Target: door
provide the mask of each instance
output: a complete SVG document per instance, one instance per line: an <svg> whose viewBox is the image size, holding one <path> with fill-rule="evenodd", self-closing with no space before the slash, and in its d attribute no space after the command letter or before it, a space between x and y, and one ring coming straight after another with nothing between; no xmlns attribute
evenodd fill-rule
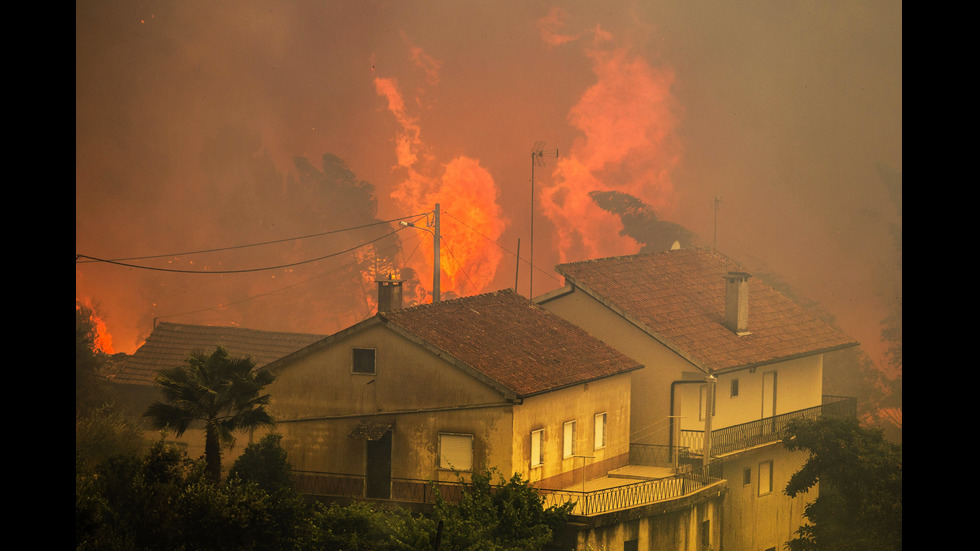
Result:
<svg viewBox="0 0 980 551"><path fill-rule="evenodd" d="M776 371L770 371L763 374L762 405L762 418L767 418L775 416L776 412L776 385L777 375Z"/></svg>
<svg viewBox="0 0 980 551"><path fill-rule="evenodd" d="M391 459L392 433L389 429L378 440L366 440L367 459L366 470L366 498L391 499Z"/></svg>

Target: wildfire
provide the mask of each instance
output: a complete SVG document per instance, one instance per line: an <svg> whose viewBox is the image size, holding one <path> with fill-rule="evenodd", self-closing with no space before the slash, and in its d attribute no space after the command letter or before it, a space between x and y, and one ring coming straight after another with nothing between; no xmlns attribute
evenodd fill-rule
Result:
<svg viewBox="0 0 980 551"><path fill-rule="evenodd" d="M418 165L432 166L433 156L425 152L418 118L408 114L398 84L394 79L377 77L374 82L377 93L387 100L388 109L399 123L401 130L395 141L397 168L406 170L406 177L391 195L408 213L429 212L437 202L445 216L440 217L442 241L440 245L441 291L462 296L481 292L491 283L503 253L487 240L494 241L503 233L506 221L497 202L498 190L493 178L478 160L464 155L455 158L435 169L425 170ZM419 247L420 254L412 256L415 272L432 273L433 239L423 239ZM428 83L437 83L439 63L416 48L411 49L412 60L424 60Z"/></svg>
<svg viewBox="0 0 980 551"><path fill-rule="evenodd" d="M586 50L597 78L596 83L586 90L569 114L569 121L583 133L573 145L570 152L557 162L553 172L553 182L542 190L542 210L555 225L559 240L558 247L562 261L601 256L636 253L639 245L618 233L622 226L615 217L597 207L589 197L591 191L620 191L638 198L662 213L674 204L670 172L680 161L680 149L675 130L678 124L678 103L670 91L675 77L672 70L652 67L643 58L632 55L627 47L613 45L613 36L597 27L591 34L594 38ZM564 43L578 37L565 36L570 40L556 41L556 26L561 22L553 14L541 24L543 39L552 44Z"/></svg>
<svg viewBox="0 0 980 551"><path fill-rule="evenodd" d="M104 321L96 313L89 300L84 300L76 299L76 311L81 311L84 307L89 313L89 318L94 329L94 351L105 353L110 355L115 353L112 343L112 337L108 330Z"/></svg>

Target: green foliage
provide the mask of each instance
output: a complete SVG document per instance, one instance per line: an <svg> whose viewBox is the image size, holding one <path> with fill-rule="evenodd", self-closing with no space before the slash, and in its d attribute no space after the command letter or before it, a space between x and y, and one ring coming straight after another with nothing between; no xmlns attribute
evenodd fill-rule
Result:
<svg viewBox="0 0 980 551"><path fill-rule="evenodd" d="M268 371L254 371L255 364L250 357L231 358L223 347L219 346L210 354L194 352L182 366L161 370L156 378L156 383L161 387L165 401L152 403L144 414L153 428L171 431L180 437L194 421L203 421L205 430L205 456L209 478L214 482L220 481L221 459L221 446L231 447L235 441L233 432L274 425L274 421L264 407L270 402L270 395L262 393L263 389L275 379Z"/></svg>
<svg viewBox="0 0 980 551"><path fill-rule="evenodd" d="M233 465L229 472L229 478L238 478L256 483L259 488L269 493L273 493L281 489L294 489L293 481L290 473L291 469L285 449L281 447L282 436L278 434L267 434L259 442L249 444Z"/></svg>
<svg viewBox="0 0 980 551"><path fill-rule="evenodd" d="M791 477L784 492L792 498L820 483L820 496L806 506L804 514L808 522L798 529L798 537L787 545L793 551L827 550L858 551L896 550L902 548L902 446L887 441L880 430L862 428L856 419L822 418L817 420L798 420L790 424L784 443L789 450L809 450L810 457L800 470Z"/></svg>
<svg viewBox="0 0 980 551"><path fill-rule="evenodd" d="M118 412L111 405L104 405L76 419L76 459L94 466L115 455L140 455L149 449L149 442L144 438L142 428L138 423Z"/></svg>
<svg viewBox="0 0 980 551"><path fill-rule="evenodd" d="M573 504L544 509L542 497L517 472L507 481L494 468L480 473L474 473L461 501L457 504L451 504L439 499L435 509L435 518L445 526L442 538L446 549L494 550L537 550L552 540L554 531L568 516Z"/></svg>
<svg viewBox="0 0 980 551"><path fill-rule="evenodd" d="M158 441L145 454L119 455L107 459L90 469L87 463L76 462L76 550L306 550L383 551L458 550L541 550L552 538L553 530L567 518L571 506L545 508L537 492L516 474L507 482L493 470L475 474L458 505L439 499L431 515L420 515L399 507L377 509L361 502L345 506L308 502L280 477L288 472L288 462L277 435L269 435L249 447L224 483L214 483L207 477L205 461L188 459L185 452Z"/></svg>

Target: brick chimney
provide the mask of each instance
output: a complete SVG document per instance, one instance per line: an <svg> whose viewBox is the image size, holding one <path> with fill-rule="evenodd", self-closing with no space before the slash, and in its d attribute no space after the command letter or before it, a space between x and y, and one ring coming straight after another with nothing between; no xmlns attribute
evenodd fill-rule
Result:
<svg viewBox="0 0 980 551"><path fill-rule="evenodd" d="M743 272L729 272L724 276L725 282L725 310L724 325L738 335L748 335L748 299L749 295L748 282L750 274Z"/></svg>
<svg viewBox="0 0 980 551"><path fill-rule="evenodd" d="M403 281L392 278L390 274L388 278L376 280L378 287L378 313L387 312L402 308L402 289Z"/></svg>

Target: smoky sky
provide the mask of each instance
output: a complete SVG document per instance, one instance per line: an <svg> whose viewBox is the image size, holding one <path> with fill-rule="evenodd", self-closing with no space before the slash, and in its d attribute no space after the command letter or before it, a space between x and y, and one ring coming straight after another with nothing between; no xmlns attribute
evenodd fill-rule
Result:
<svg viewBox="0 0 980 551"><path fill-rule="evenodd" d="M560 262L641 251L639 218L623 219L608 209L612 197L637 199L646 217L696 243L716 246L748 269L775 274L826 311L873 355L880 354L881 321L901 305L902 6L896 1L818 2L764 0L744 2L634 1L590 2L186 1L106 1L76 4L76 253L103 259L166 255L140 265L215 272L294 264L288 268L240 273L184 274L97 263L76 263L76 298L92 303L106 322L117 351L132 352L158 320L328 334L373 314L373 278L393 271L410 282L409 300L424 301L431 288L431 240L424 215L438 201L442 209L444 297L515 287L528 296L528 264L515 261L530 254L532 144L540 140L559 153L534 167L534 295L562 285L552 268ZM179 254L279 240L283 243L197 255ZM423 229L373 223L405 218ZM376 242L345 255L328 256L372 239Z"/></svg>

